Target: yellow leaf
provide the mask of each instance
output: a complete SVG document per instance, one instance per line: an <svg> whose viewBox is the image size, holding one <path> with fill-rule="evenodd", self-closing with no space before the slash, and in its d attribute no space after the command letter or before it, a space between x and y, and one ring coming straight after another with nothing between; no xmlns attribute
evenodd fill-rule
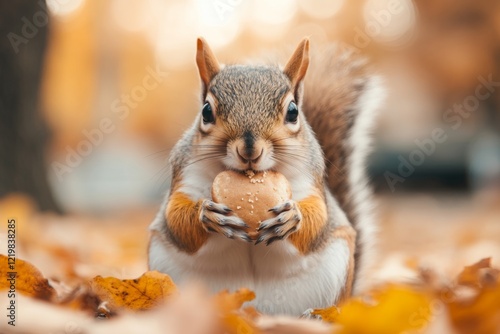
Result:
<svg viewBox="0 0 500 334"><path fill-rule="evenodd" d="M352 299L347 301L340 310L338 316L334 317L335 323L342 326L340 333L366 333L375 334L379 333L384 334L399 333L409 330L418 330L423 328L429 321L431 316L430 299L428 295L422 292L415 291L403 286L391 285L383 290L375 292L373 296L373 303L368 303L359 299Z"/></svg>
<svg viewBox="0 0 500 334"><path fill-rule="evenodd" d="M16 258L14 263L11 257L10 262L8 257L4 255L0 255L0 290L6 289L10 291L11 289L29 296L44 300L50 300L55 294L55 290L49 285L48 280L44 278L40 271L30 263ZM13 287L15 284L15 290Z"/></svg>
<svg viewBox="0 0 500 334"><path fill-rule="evenodd" d="M156 271L148 271L137 279L128 279L122 280L112 277L104 278L100 276L95 277L91 282L91 288L96 295L103 301L107 301L108 305L111 309L120 308L125 308L133 310L142 310L149 309L162 302L167 297L173 294L177 289L173 281L168 275L160 273Z"/></svg>

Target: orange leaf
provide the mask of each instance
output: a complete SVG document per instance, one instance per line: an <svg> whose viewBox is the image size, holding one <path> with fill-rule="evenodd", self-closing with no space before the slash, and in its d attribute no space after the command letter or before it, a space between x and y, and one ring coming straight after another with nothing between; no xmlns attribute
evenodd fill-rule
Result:
<svg viewBox="0 0 500 334"><path fill-rule="evenodd" d="M491 268L491 258L485 258L470 266L465 266L461 273L457 276L457 283L462 285L475 286L481 286L481 274L480 269Z"/></svg>
<svg viewBox="0 0 500 334"><path fill-rule="evenodd" d="M229 313L223 317L223 321L226 329L229 333L240 334L254 334L259 332L254 325L248 320L243 317L233 313Z"/></svg>
<svg viewBox="0 0 500 334"><path fill-rule="evenodd" d="M13 283L15 286L15 292L19 292L29 296L44 300L50 300L55 294L55 290L49 285L48 280L44 278L40 271L30 263L16 258L14 262L4 255L0 255L0 291L5 289L10 290Z"/></svg>
<svg viewBox="0 0 500 334"><path fill-rule="evenodd" d="M236 310L240 308L246 302L253 300L255 297L255 293L248 289L244 288L238 290L233 293L229 293L226 289L215 296L215 301L219 308L223 312L228 312Z"/></svg>
<svg viewBox="0 0 500 334"><path fill-rule="evenodd" d="M261 313L257 311L254 307L250 306L248 306L242 309L242 310L246 317L247 317L252 320L254 320L261 316Z"/></svg>
<svg viewBox="0 0 500 334"><path fill-rule="evenodd" d="M404 286L391 285L383 290L375 292L373 296L373 303L368 303L360 299L352 299L345 302L338 315L333 317L335 323L342 326L340 333L385 333L383 334L400 333L409 330L418 330L426 326L431 317L430 300L429 296L421 292L416 291ZM330 312L331 315L335 314Z"/></svg>
<svg viewBox="0 0 500 334"><path fill-rule="evenodd" d="M336 306L332 306L327 308L321 309L314 309L311 313L312 315L316 315L321 317L322 320L331 323L335 323L337 319L340 312L339 308Z"/></svg>
<svg viewBox="0 0 500 334"><path fill-rule="evenodd" d="M244 288L230 294L227 290L221 292L215 296L215 302L217 306L222 313L222 320L228 333L243 334L249 334L258 333L258 331L254 325L252 312L245 311L240 309L244 303L253 300L255 297L255 293L245 288Z"/></svg>
<svg viewBox="0 0 500 334"><path fill-rule="evenodd" d="M495 333L498 331L500 322L500 284L492 287L488 286L481 290L480 292L473 300L452 302L448 305L450 317L453 324L459 333L473 333L480 334Z"/></svg>
<svg viewBox="0 0 500 334"><path fill-rule="evenodd" d="M173 294L177 289L173 281L168 275L160 273L156 271L148 271L137 279L128 279L122 280L112 277L104 278L100 276L95 277L91 282L91 288L96 295L103 301L107 301L108 305L111 309L120 308L125 308L133 310L142 310L149 309L161 303L167 297Z"/></svg>
<svg viewBox="0 0 500 334"><path fill-rule="evenodd" d="M470 266L466 266L458 276L457 281L460 285L474 286L478 294L471 298L452 300L447 302L451 321L458 332L463 333L468 333L472 332L480 334L493 333L497 331L500 323L500 291L499 270L491 267L491 258L485 258Z"/></svg>

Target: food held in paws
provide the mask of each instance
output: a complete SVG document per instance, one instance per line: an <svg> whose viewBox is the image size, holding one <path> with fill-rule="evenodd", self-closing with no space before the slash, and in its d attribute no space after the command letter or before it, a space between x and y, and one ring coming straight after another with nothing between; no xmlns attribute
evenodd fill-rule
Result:
<svg viewBox="0 0 500 334"><path fill-rule="evenodd" d="M271 171L259 172L247 171L243 173L228 170L220 173L216 176L212 186L212 198L215 202L224 204L231 208L235 214L245 221L246 224L250 226L249 231L250 238L255 238L257 234L256 230L261 222L276 215L268 210L286 201L291 198L291 189L288 180L280 173Z"/></svg>

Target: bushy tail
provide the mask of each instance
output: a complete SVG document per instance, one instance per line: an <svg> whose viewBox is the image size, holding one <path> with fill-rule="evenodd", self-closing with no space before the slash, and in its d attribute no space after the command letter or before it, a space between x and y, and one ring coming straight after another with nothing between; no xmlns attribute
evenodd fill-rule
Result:
<svg viewBox="0 0 500 334"><path fill-rule="evenodd" d="M310 67L305 79L303 109L307 119L314 130L325 155L329 188L357 232L355 260L356 278L366 269L375 239L376 226L373 215L373 202L371 189L368 185L365 161L369 152L371 139L370 132L379 106L385 95L379 77L373 75L366 61L352 50L336 46L332 46L311 55ZM361 288L359 280L355 280L354 292Z"/></svg>

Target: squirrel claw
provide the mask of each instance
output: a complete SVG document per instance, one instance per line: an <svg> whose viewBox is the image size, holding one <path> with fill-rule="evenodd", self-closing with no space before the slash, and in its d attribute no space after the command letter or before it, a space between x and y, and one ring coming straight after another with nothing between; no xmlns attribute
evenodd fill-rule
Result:
<svg viewBox="0 0 500 334"><path fill-rule="evenodd" d="M234 211L228 207L228 206L214 202L210 200L205 200L202 202L202 206L207 210L222 214L228 214Z"/></svg>
<svg viewBox="0 0 500 334"><path fill-rule="evenodd" d="M244 229L246 229L250 227L240 218L232 213L232 210L226 206L207 199L203 201L200 210L199 218L202 225L207 232L218 233L223 235L230 239L237 238L248 242L252 240Z"/></svg>
<svg viewBox="0 0 500 334"><path fill-rule="evenodd" d="M282 213L282 212L291 210L294 206L295 205L294 201L290 200L287 201L268 210L270 212L274 212L272 213L278 214Z"/></svg>
<svg viewBox="0 0 500 334"><path fill-rule="evenodd" d="M268 240L267 239L266 246L268 246L272 243L276 241L284 239L285 236L276 236L274 237L273 237Z"/></svg>
<svg viewBox="0 0 500 334"><path fill-rule="evenodd" d="M280 212L276 217L263 221L257 229L259 236L254 245L264 242L267 246L276 241L282 240L288 237L292 233L296 231L299 227L302 216L296 202L290 200L271 209L274 212Z"/></svg>
<svg viewBox="0 0 500 334"><path fill-rule="evenodd" d="M255 245L257 245L263 241L264 241L264 237L262 236L261 236L255 241Z"/></svg>

